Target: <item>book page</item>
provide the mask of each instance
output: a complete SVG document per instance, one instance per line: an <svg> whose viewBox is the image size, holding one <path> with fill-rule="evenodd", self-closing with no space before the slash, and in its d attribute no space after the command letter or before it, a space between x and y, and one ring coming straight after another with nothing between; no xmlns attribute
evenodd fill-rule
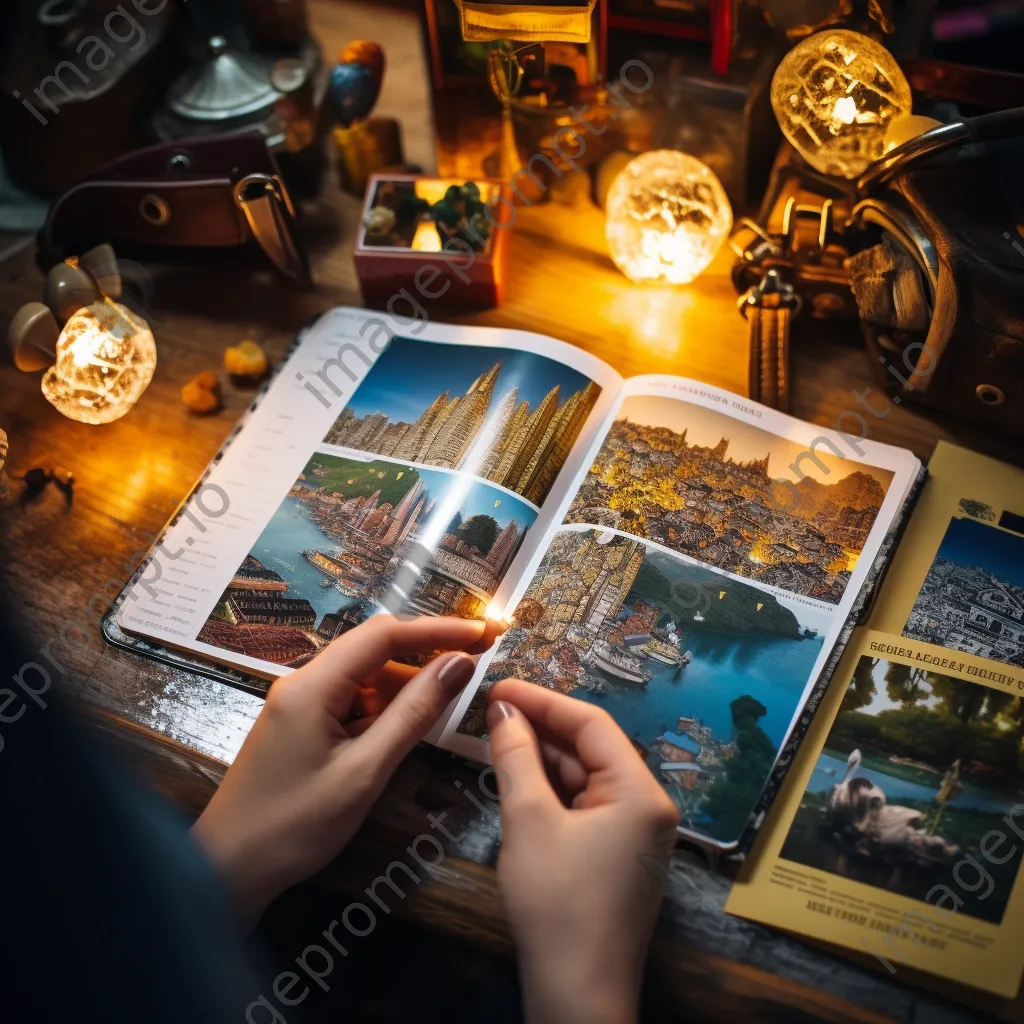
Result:
<svg viewBox="0 0 1024 1024"><path fill-rule="evenodd" d="M1007 997L1017 995L1024 963L1019 924L1024 907L1024 891L1019 878L1024 845L1024 805L1021 801L1021 693L1024 689L1024 669L894 635L860 629L845 657L749 859L725 906L728 912L849 948L889 975L916 969Z"/></svg>
<svg viewBox="0 0 1024 1024"><path fill-rule="evenodd" d="M679 807L683 827L701 839L725 846L737 842L788 734L836 643L889 525L901 509L920 464L907 452L809 425L709 386L677 378L653 376L627 380L563 511L562 520L530 565L510 604L515 623L480 672L480 687L464 697L442 744L477 757L485 756L484 696L490 684L509 675L536 682L605 708L614 716Z"/></svg>
<svg viewBox="0 0 1024 1024"><path fill-rule="evenodd" d="M118 612L122 628L272 677L304 664L333 638L379 611L484 618L493 601L502 604L580 467L622 380L598 359L564 343L521 332L398 321L378 312L338 308L326 314L308 333L166 534Z"/></svg>

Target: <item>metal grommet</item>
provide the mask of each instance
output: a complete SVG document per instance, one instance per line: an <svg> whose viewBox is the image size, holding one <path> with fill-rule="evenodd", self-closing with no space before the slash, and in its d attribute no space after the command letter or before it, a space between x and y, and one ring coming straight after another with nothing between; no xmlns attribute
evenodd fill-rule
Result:
<svg viewBox="0 0 1024 1024"><path fill-rule="evenodd" d="M990 406L997 406L1002 404L1005 400L1005 395L1001 388L994 385L986 384L981 384L975 389L975 393L978 399L984 404Z"/></svg>
<svg viewBox="0 0 1024 1024"><path fill-rule="evenodd" d="M139 206L139 212L143 219L153 226L162 226L170 220L171 214L170 208L164 199L154 194L148 194L141 199Z"/></svg>
<svg viewBox="0 0 1024 1024"><path fill-rule="evenodd" d="M48 28L63 27L81 14L87 7L86 0L46 0L38 10L37 15L38 22Z"/></svg>
<svg viewBox="0 0 1024 1024"><path fill-rule="evenodd" d="M171 156L168 162L168 167L171 171L181 173L186 172L191 169L192 162L188 154L180 152Z"/></svg>

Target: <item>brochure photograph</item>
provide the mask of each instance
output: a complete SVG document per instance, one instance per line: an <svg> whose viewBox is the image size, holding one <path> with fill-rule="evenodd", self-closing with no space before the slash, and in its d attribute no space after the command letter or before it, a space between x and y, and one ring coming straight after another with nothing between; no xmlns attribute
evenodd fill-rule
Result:
<svg viewBox="0 0 1024 1024"><path fill-rule="evenodd" d="M826 739L781 852L783 858L919 900L946 881L961 851L978 850L985 837L1024 796L1024 778L1021 774L1024 702L1012 693L894 660L863 655L855 666L840 711ZM1024 846L1007 847L1007 857L987 868L994 885L962 894L959 912L999 924L1020 866Z"/></svg>
<svg viewBox="0 0 1024 1024"><path fill-rule="evenodd" d="M903 631L904 636L949 646L1024 669L1024 535L1004 529L990 521L996 516L989 506L978 507L961 501L968 513L951 520Z"/></svg>
<svg viewBox="0 0 1024 1024"><path fill-rule="evenodd" d="M992 661L893 635L863 629L848 649L795 764L726 903L726 911L869 955L874 965L891 972L907 966L1010 998L1016 994L1024 967L1024 954L1015 925L1024 909L1020 871L1024 834L1024 672L996 670Z"/></svg>
<svg viewBox="0 0 1024 1024"><path fill-rule="evenodd" d="M565 528L557 534L514 613L514 628L503 637L459 731L484 736L484 699L489 685L506 677L526 679L603 707L612 714L679 807L684 827L716 839L731 840L743 829L822 647L828 614L816 608L774 596L616 531Z"/></svg>

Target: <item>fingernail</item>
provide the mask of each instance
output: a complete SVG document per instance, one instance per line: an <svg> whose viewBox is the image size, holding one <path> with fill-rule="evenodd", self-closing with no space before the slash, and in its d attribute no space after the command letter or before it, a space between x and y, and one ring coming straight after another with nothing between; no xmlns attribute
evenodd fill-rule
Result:
<svg viewBox="0 0 1024 1024"><path fill-rule="evenodd" d="M443 665L438 675L438 680L444 692L450 696L454 696L462 690L473 676L476 666L475 660L465 653L457 652Z"/></svg>
<svg viewBox="0 0 1024 1024"><path fill-rule="evenodd" d="M485 719L488 730L492 731L502 722L508 719L515 717L518 713L517 709L513 706L502 701L498 701L488 706L485 715Z"/></svg>

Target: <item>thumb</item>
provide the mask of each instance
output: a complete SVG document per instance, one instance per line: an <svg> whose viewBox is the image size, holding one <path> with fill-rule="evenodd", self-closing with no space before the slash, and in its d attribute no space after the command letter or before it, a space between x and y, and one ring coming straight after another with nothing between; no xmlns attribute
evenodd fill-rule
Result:
<svg viewBox="0 0 1024 1024"><path fill-rule="evenodd" d="M506 825L521 814L535 815L538 809L561 807L560 803L548 779L536 733L524 714L507 701L495 701L487 708L486 719L493 762L503 780L504 793L501 802L502 818Z"/></svg>
<svg viewBox="0 0 1024 1024"><path fill-rule="evenodd" d="M426 735L437 722L449 704L460 694L472 677L476 669L475 659L460 651L440 655L409 680L371 726L353 744L372 761L376 778L381 789L403 759Z"/></svg>

